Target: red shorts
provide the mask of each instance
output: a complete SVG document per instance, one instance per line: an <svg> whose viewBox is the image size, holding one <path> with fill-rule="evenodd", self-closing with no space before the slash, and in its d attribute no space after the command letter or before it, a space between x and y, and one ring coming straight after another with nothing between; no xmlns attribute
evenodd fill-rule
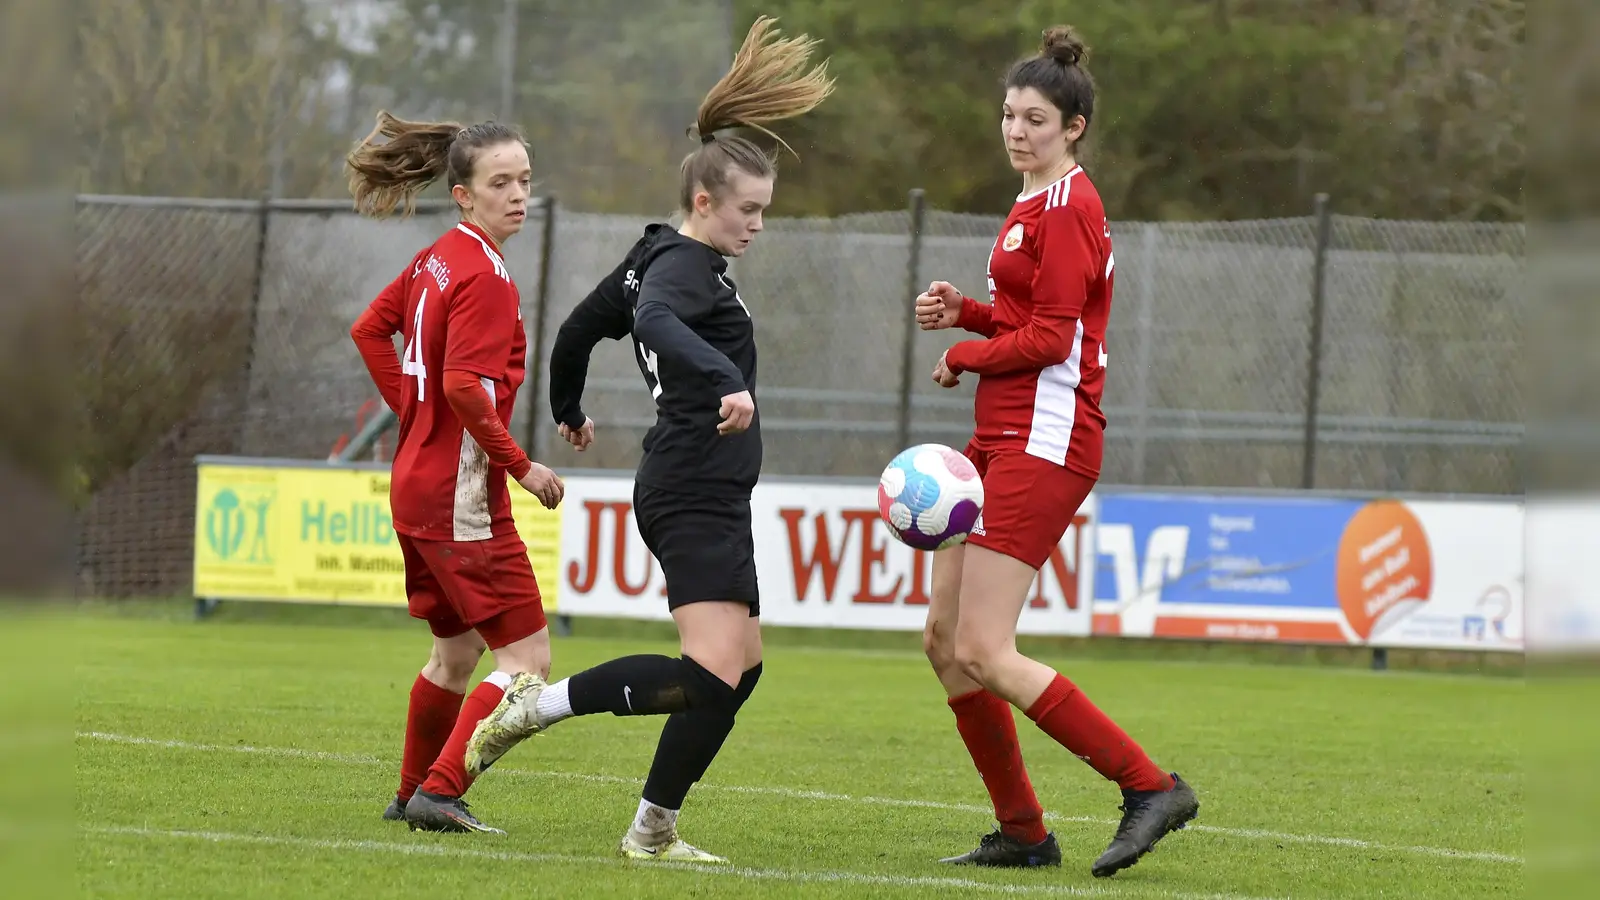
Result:
<svg viewBox="0 0 1600 900"><path fill-rule="evenodd" d="M546 626L541 594L523 540L513 532L481 541L430 541L397 534L404 559L409 612L412 617L427 620L435 637L452 638L476 629L491 649L498 649L534 634Z"/></svg>
<svg viewBox="0 0 1600 900"><path fill-rule="evenodd" d="M1062 539L1074 516L1093 488L1095 479L1016 449L982 450L969 443L963 452L973 463L983 481L985 506L967 542L1019 560L1036 569L1041 568Z"/></svg>

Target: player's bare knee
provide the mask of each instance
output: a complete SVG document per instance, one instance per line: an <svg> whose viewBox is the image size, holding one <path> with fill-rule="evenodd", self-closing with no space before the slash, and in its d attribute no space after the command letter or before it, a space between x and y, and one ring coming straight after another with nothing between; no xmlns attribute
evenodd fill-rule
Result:
<svg viewBox="0 0 1600 900"><path fill-rule="evenodd" d="M982 635L962 632L957 634L954 644L954 663L966 676L981 685L987 687L991 685L996 668L1001 659L1004 649L1003 645Z"/></svg>
<svg viewBox="0 0 1600 900"><path fill-rule="evenodd" d="M421 672L422 677L435 685L455 693L465 693L475 669L475 665L448 664L437 659L431 659Z"/></svg>
<svg viewBox="0 0 1600 900"><path fill-rule="evenodd" d="M542 678L547 678L551 664L551 650L547 629L542 629L534 634L493 650L494 657L497 670L510 673L536 673Z"/></svg>
<svg viewBox="0 0 1600 900"><path fill-rule="evenodd" d="M743 648L702 648L698 654L686 654L702 667L713 674L731 688L738 685L745 670Z"/></svg>
<svg viewBox="0 0 1600 900"><path fill-rule="evenodd" d="M742 672L747 672L763 662L763 646L758 625L747 631L743 651L743 667ZM755 619L751 619L753 623L759 621Z"/></svg>
<svg viewBox="0 0 1600 900"><path fill-rule="evenodd" d="M931 615L925 625L923 636L923 648L925 655L936 672L943 673L956 668L954 637L954 630L948 623Z"/></svg>
<svg viewBox="0 0 1600 900"><path fill-rule="evenodd" d="M992 668L992 659L980 650L975 650L970 652L963 653L958 651L956 658L956 664L963 675L982 686L987 687L991 684Z"/></svg>
<svg viewBox="0 0 1600 900"><path fill-rule="evenodd" d="M728 602L700 602L681 606L673 612L679 630L681 653L724 682L731 688L737 686L746 669L750 638L751 618L747 604Z"/></svg>
<svg viewBox="0 0 1600 900"><path fill-rule="evenodd" d="M539 673L541 678L547 676L550 666L550 655L547 647L542 654L534 647L512 645L494 651L495 667L499 671L511 673Z"/></svg>
<svg viewBox="0 0 1600 900"><path fill-rule="evenodd" d="M450 691L461 693L465 691L486 647L475 634L469 633L451 638L436 638L430 654L430 660L421 673L425 679Z"/></svg>
<svg viewBox="0 0 1600 900"><path fill-rule="evenodd" d="M747 645L743 635L729 630L704 629L682 634L680 642L680 652L682 656L692 659L701 667L730 686L736 686L746 669Z"/></svg>

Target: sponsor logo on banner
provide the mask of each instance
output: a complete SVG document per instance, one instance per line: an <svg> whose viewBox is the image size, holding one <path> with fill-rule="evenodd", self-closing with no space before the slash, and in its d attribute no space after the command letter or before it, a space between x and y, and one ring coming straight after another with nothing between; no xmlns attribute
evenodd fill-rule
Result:
<svg viewBox="0 0 1600 900"><path fill-rule="evenodd" d="M217 563L266 566L272 565L270 515L276 496L275 483L253 484L242 483L214 490L204 514L205 547Z"/></svg>
<svg viewBox="0 0 1600 900"><path fill-rule="evenodd" d="M1370 530L1366 578L1378 580L1373 590L1357 593L1359 602L1378 611L1366 642L1374 646L1482 650L1524 650L1524 509L1519 503L1423 501L1388 504L1406 510L1407 517L1384 511L1390 527ZM1420 553L1429 553L1427 565L1418 558Z"/></svg>
<svg viewBox="0 0 1600 900"><path fill-rule="evenodd" d="M199 597L406 606L404 562L390 514L388 470L380 468L263 461L236 462L207 456L198 465L194 549L194 595ZM512 488L513 515L538 577L547 609L554 609L557 596L556 562L560 551L561 512L544 510L527 492Z"/></svg>
<svg viewBox="0 0 1600 900"><path fill-rule="evenodd" d="M1432 558L1427 536L1420 522L1406 505L1397 501L1373 502L1358 509L1345 526L1338 545L1335 583L1340 607L1356 638L1366 641L1419 610L1432 595Z"/></svg>
<svg viewBox="0 0 1600 900"><path fill-rule="evenodd" d="M930 602L932 554L909 549L892 538L878 516L875 485L824 485L762 482L752 496L752 523L763 621L770 624L920 631ZM574 477L567 479L563 577L563 609L571 613L661 619L668 618L665 578L638 535L631 508L632 482L628 478ZM1094 498L1090 498L1035 582L1018 628L1028 634L1088 634L1092 571L1080 565L1092 544Z"/></svg>
<svg viewBox="0 0 1600 900"><path fill-rule="evenodd" d="M1102 499L1097 529L1099 561L1093 623L1094 633L1133 636L1473 649L1521 649L1522 639L1520 506L1514 503L1420 502L1138 494L1109 494Z"/></svg>
<svg viewBox="0 0 1600 900"><path fill-rule="evenodd" d="M1521 650L1524 645L1524 509L1519 502L1378 500L1143 493L1118 491L1092 493L1033 584L1017 626L1022 633L1291 642L1449 649ZM214 598L405 605L404 565L389 511L389 473L382 467L204 457L199 464L194 535L194 594ZM920 631L932 601L932 556L896 542L878 517L875 483L825 484L773 480L758 484L750 505L763 620L776 625ZM544 511L527 492L511 487L514 519L525 542L548 609L579 614L667 620L666 579L636 530L630 476L572 474L560 509ZM1600 502L1529 518L1528 549L1542 564L1530 577L1549 603L1529 625L1554 647L1600 645L1600 577L1584 574L1600 564L1600 553L1588 552L1600 523Z"/></svg>

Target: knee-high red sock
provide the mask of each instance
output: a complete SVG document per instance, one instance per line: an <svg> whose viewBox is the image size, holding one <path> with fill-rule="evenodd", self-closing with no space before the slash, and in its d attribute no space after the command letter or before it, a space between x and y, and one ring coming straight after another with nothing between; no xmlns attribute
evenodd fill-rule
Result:
<svg viewBox="0 0 1600 900"><path fill-rule="evenodd" d="M426 777L430 767L439 756L450 735L464 700L464 694L454 692L433 683L419 674L411 690L408 711L398 798L406 802Z"/></svg>
<svg viewBox="0 0 1600 900"><path fill-rule="evenodd" d="M480 683L466 699L462 706L454 727L443 749L433 763L420 788L428 793L457 798L464 796L474 780L466 771L464 757L466 746L477 724L492 711L504 696L504 688L487 680Z"/></svg>
<svg viewBox="0 0 1600 900"><path fill-rule="evenodd" d="M1091 766L1103 776L1127 790L1170 790L1173 785L1171 780L1126 733L1101 711L1069 680L1059 673L1026 713L1043 731Z"/></svg>
<svg viewBox="0 0 1600 900"><path fill-rule="evenodd" d="M987 789L1003 833L1031 845L1044 841L1048 835L1042 818L1043 811L1032 786L1022 758L1011 705L985 689L948 699L955 716L958 730Z"/></svg>

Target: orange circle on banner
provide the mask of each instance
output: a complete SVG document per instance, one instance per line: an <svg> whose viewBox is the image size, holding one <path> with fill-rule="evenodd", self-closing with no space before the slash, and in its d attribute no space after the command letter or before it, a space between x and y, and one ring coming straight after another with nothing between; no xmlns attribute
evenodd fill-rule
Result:
<svg viewBox="0 0 1600 900"><path fill-rule="evenodd" d="M1338 602L1350 626L1363 641L1369 639L1378 623L1389 613L1400 615L1429 599L1432 585L1432 560L1426 534L1415 514L1402 502L1385 500L1369 503L1356 512L1347 525L1340 541L1336 561L1336 591Z"/></svg>

